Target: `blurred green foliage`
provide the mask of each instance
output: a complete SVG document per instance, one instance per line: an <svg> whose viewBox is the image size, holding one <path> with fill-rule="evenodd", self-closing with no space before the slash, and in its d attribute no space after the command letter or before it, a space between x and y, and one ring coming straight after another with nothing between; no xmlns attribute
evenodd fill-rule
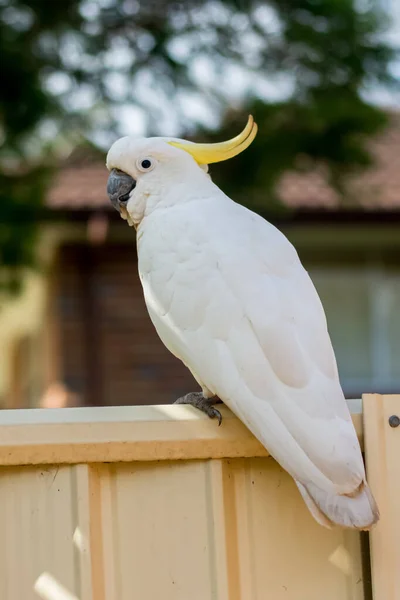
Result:
<svg viewBox="0 0 400 600"><path fill-rule="evenodd" d="M365 147L365 142L371 134L376 133L387 121L387 115L380 110L367 104L356 96L343 90L334 90L317 101L303 104L295 101L285 103L265 104L256 100L247 108L255 116L259 129L257 136L248 150L231 161L223 162L212 172L213 180L230 196L258 211L271 214L290 211L281 203L275 192L275 187L285 169L312 170L315 165L322 163L326 166L330 183L342 197L343 209L354 201L346 196L345 177L350 171L368 166L371 162L371 158ZM245 118L244 114L235 114L229 120L223 133L226 138L232 137L240 130ZM221 138L221 132L211 138L215 141Z"/></svg>
<svg viewBox="0 0 400 600"><path fill-rule="evenodd" d="M245 113L253 112L260 127L260 133L249 151L218 169L217 181L230 195L264 210L266 197L273 198L274 185L283 170L296 166L299 154L313 161L325 161L334 182L339 188L341 176L352 167L369 164L364 139L384 125L385 117L381 111L364 100L362 93L366 86L399 85L391 74L390 66L397 52L385 43L386 18L374 2L349 0L191 0L182 1L90 0L0 0L0 48L2 83L0 93L0 263L10 268L0 284L15 285L17 269L34 264L35 230L40 214L40 208L57 144L87 137L101 141L105 146L119 134L118 106L138 105L147 117L148 132L158 135L158 116L167 106L176 107L181 134L197 132L203 138L220 139L242 127ZM284 99L271 102L262 97L257 86L249 86L244 97L233 108L228 89L218 83L233 64L250 74L255 83L263 78L279 85L279 76L289 83L289 91ZM222 132L214 133L194 126L190 119L178 114L183 93L198 94L222 120ZM214 82L205 86L196 79L194 64L202 56L214 70Z"/></svg>

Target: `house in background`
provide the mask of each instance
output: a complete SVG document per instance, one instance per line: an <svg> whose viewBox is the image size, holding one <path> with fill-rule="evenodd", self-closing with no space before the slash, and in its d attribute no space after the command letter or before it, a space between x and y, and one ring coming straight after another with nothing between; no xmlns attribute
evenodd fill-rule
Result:
<svg viewBox="0 0 400 600"><path fill-rule="evenodd" d="M45 261L46 271L28 275L22 296L4 306L0 314L0 402L3 407L144 404L168 403L183 394L198 388L187 369L165 349L154 330L146 311L138 275L134 233L110 206L106 193L107 172L103 163L77 153L60 170L46 200L50 215L41 228L40 252ZM348 181L347 193L358 201L344 208L322 171L285 173L279 185L280 200L291 210L274 222L295 245L318 290L326 311L329 329L338 361L342 384L347 396L358 396L363 392L393 392L400 390L400 115L392 115L390 126L370 143L375 166Z"/></svg>

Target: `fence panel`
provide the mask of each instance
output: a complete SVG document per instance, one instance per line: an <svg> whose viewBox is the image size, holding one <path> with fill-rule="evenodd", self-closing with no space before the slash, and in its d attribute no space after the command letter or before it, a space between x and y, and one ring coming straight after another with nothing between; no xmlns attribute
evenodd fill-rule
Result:
<svg viewBox="0 0 400 600"><path fill-rule="evenodd" d="M0 598L10 600L152 600L342 600L362 600L365 596L360 535L354 532L322 529L310 516L292 480L230 412L223 407L224 422L221 427L190 407L179 406L17 411L0 412L0 528ZM357 431L362 441L360 401L350 404ZM392 600L391 596L377 596L377 600Z"/></svg>

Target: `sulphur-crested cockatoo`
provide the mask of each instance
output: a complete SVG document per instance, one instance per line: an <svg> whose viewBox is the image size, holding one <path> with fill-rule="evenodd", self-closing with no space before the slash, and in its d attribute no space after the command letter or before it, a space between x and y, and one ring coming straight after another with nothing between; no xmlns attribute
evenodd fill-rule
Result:
<svg viewBox="0 0 400 600"><path fill-rule="evenodd" d="M234 157L249 146L256 134L256 126L251 116L244 131L234 139L217 144L197 144L178 139L124 137L115 142L108 153L107 166L109 170L108 191L111 201L128 223L136 227L139 272L150 317L161 339L169 350L185 364L203 391L189 394L177 402L195 405L211 417L221 417L213 405L220 399L236 414L295 481L306 504L317 521L328 527L333 524L366 530L378 520L379 513L367 483L359 444L339 381L336 363L327 328L324 312L315 289L294 248L282 233L258 215L231 200L210 179L207 165Z"/></svg>

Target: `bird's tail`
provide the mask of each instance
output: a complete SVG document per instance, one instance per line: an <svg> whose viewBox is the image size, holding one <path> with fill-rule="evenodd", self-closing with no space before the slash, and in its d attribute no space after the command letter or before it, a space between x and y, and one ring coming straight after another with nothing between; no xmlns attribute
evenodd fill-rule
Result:
<svg viewBox="0 0 400 600"><path fill-rule="evenodd" d="M319 488L313 484L304 485L298 481L296 481L299 490L306 504L314 518L322 525L329 528L335 525L360 530L368 530L379 520L379 511L376 502L366 481L362 482L352 495L345 495L331 494Z"/></svg>

